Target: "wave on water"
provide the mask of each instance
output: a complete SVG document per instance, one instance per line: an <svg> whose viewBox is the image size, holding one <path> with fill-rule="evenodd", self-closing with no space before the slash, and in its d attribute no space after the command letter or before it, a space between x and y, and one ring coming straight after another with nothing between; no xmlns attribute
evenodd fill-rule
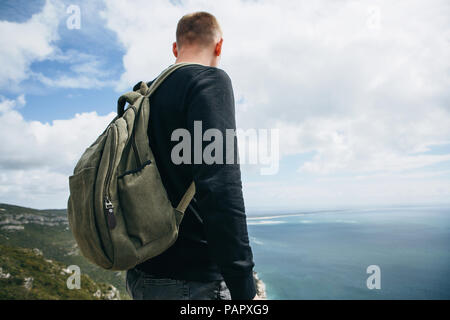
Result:
<svg viewBox="0 0 450 320"><path fill-rule="evenodd" d="M286 223L286 221L276 220L263 220L259 221L250 221L246 223L249 225L266 225L271 224L269 225L276 224L281 224Z"/></svg>
<svg viewBox="0 0 450 320"><path fill-rule="evenodd" d="M264 216L248 217L247 215L247 220L267 220L281 218L288 217L303 216L306 214L304 213L299 213L297 214L288 214L269 216Z"/></svg>
<svg viewBox="0 0 450 320"><path fill-rule="evenodd" d="M273 216L247 217L247 225L275 225L289 223L311 224L320 223L337 223L354 224L359 223L355 220L351 219L324 219L326 220L320 219L319 220L313 219L301 219L297 220L285 219L286 218L305 216L307 214L304 213L300 214L278 215Z"/></svg>

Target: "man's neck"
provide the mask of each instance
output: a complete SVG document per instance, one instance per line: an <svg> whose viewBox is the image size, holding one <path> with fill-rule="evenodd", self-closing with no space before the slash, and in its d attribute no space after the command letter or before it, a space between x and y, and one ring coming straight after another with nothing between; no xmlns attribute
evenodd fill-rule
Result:
<svg viewBox="0 0 450 320"><path fill-rule="evenodd" d="M196 63L207 66L213 66L213 63L210 54L205 54L197 52L181 52L176 59L175 63L189 62L190 63Z"/></svg>

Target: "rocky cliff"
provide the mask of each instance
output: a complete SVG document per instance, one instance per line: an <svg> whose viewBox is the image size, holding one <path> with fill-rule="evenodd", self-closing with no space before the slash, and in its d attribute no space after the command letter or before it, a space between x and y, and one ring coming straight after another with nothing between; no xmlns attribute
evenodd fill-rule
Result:
<svg viewBox="0 0 450 320"><path fill-rule="evenodd" d="M264 282L258 277L257 272L253 272L253 276L255 284L256 292L259 298L262 299L267 299L266 290L266 288Z"/></svg>

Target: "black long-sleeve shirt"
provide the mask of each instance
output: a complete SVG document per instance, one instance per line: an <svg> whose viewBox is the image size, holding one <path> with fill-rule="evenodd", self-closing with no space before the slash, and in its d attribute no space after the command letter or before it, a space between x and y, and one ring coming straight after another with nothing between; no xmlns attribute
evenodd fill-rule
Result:
<svg viewBox="0 0 450 320"><path fill-rule="evenodd" d="M230 78L222 69L200 65L187 65L173 72L150 97L150 118L148 132L149 140L163 183L175 208L191 182L195 181L196 193L194 198L186 211L180 227L179 236L174 245L161 254L137 266L137 268L157 276L177 279L198 281L225 280L233 299L252 299L255 295L255 290L252 271L254 265L251 247L249 243L239 163L227 164L226 157L237 160L237 142L235 137L231 155L226 153L226 129L236 129L234 97ZM200 139L194 135L194 121L201 121L201 134L212 128L220 130L223 137L223 164L194 163L194 139ZM174 164L171 158L172 149L181 141L171 141L172 132L180 128L188 130L191 137L191 163ZM211 142L207 141L202 143L203 148ZM136 91L140 83L135 86Z"/></svg>

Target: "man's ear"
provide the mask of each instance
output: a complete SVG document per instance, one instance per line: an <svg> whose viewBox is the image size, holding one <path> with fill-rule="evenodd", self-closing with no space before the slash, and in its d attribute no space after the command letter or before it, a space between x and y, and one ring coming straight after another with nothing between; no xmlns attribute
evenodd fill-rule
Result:
<svg viewBox="0 0 450 320"><path fill-rule="evenodd" d="M216 45L215 50L214 52L216 56L220 56L221 55L223 40L223 38L221 38L219 42Z"/></svg>
<svg viewBox="0 0 450 320"><path fill-rule="evenodd" d="M173 42L173 44L172 51L175 57L177 58L178 56L178 50L176 42Z"/></svg>

